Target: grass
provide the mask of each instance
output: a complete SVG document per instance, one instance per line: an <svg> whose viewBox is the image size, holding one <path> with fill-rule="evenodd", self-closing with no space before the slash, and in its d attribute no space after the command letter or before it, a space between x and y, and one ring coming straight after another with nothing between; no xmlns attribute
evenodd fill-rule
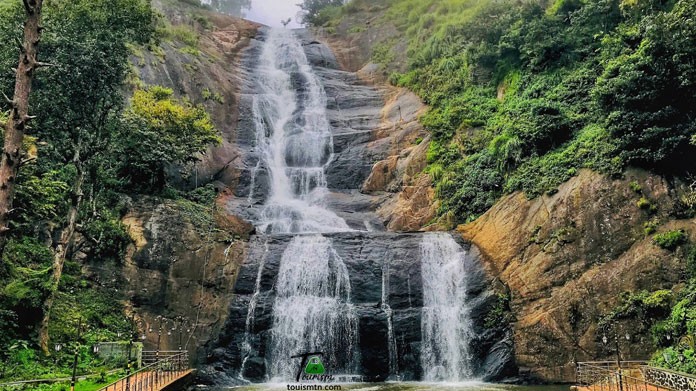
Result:
<svg viewBox="0 0 696 391"><path fill-rule="evenodd" d="M95 375L94 377L76 382L75 389L77 391L96 391L118 380L125 375L124 373L121 372L109 375L106 375L103 382L99 377L99 375ZM70 389L70 381L66 381L64 382L59 382L44 384L39 384L34 386L30 386L30 389L38 391L65 391ZM17 388L8 387L8 390L18 389L26 389L28 388L16 387Z"/></svg>
<svg viewBox="0 0 696 391"><path fill-rule="evenodd" d="M162 39L170 41L175 41L180 42L187 46L195 48L198 46L200 36L194 29L187 25L182 24L180 25L172 25L166 22L160 27L159 32Z"/></svg>

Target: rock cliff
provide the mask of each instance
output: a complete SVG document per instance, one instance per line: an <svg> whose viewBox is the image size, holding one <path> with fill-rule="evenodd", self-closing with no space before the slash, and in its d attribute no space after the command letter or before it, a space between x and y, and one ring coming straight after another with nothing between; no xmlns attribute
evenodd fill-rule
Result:
<svg viewBox="0 0 696 391"><path fill-rule="evenodd" d="M203 360L204 350L198 349L216 335L226 319L230 299L238 269L245 259L247 249L246 242L253 227L246 222L224 212L225 204L230 195L227 187L235 187L239 178L240 153L236 144L240 87L246 78L240 66L241 56L259 26L250 22L179 3L175 6L156 1L155 5L173 26L188 26L197 36L196 50L186 50L188 44L175 37L162 42L158 50L137 50L132 57L133 68L137 71L136 82L172 88L176 96L205 106L222 137L222 145L210 147L193 169L174 168L169 172L175 179L175 184L185 190L212 183L220 194L214 207L204 208L191 203L149 198L138 199L129 203L128 212L122 220L135 244L129 248L124 265L117 265L117 274L103 277L117 279L129 302L127 311L134 313L141 332L145 335L145 349L156 349L160 316L170 320L160 339L160 348L176 350L181 345L190 348L197 362ZM186 329L172 330L171 320L181 316L186 318ZM92 273L104 273L94 266Z"/></svg>
<svg viewBox="0 0 696 391"><path fill-rule="evenodd" d="M658 248L644 231L644 223L651 220L662 221L661 231L694 228L695 220L674 220L669 216L674 200L672 186L662 177L631 169L622 180L614 180L589 171L584 171L560 187L558 193L529 200L519 193L508 195L475 222L459 227L463 237L478 245L484 255L486 271L507 286L512 295L512 308L517 321L513 323L517 362L525 374L544 381L570 381L574 379L575 361L612 360L614 346L604 346L597 322L619 303L620 294L627 291L671 289L679 282L684 273L685 265L681 255ZM623 343L622 352L624 359L647 359L654 350L650 337L638 324L628 321L620 327L631 335L632 341ZM640 185L642 195L660 207L655 215L638 207L637 201L642 197L634 191L636 183Z"/></svg>
<svg viewBox="0 0 696 391"><path fill-rule="evenodd" d="M622 179L613 179L586 170L561 186L557 194L528 199L521 193L508 194L476 221L458 228L462 236L480 248L488 278L501 282L499 291L511 294L516 360L523 374L536 381L553 382L570 382L574 380L574 363L578 361L611 360L615 354L612 347L604 346L597 322L619 303L621 292L641 290L677 289L685 274L684 254L665 251L653 244L651 236L645 233L644 224L649 221L659 224L658 231L684 229L694 237L694 220L676 220L671 212L682 186L658 175L629 169ZM385 2L377 1L369 7L342 17L338 25L318 29L317 35L333 49L342 65L378 85L384 85L390 70L405 71L405 41L385 16ZM413 230L442 228L447 223L436 219L437 202L428 176L422 172L429 140L426 135L420 144L402 149L407 159L397 152L377 163L363 188L365 192L394 191L380 208L390 230ZM633 340L622 347L623 357L630 359L647 359L655 351L647 329L628 322L620 327L633 331ZM388 59L394 70L371 63L380 46L387 43L397 57ZM648 198L651 204L659 207L656 213L637 206L640 197ZM643 189L640 195L631 189L631 182L635 182ZM411 119L417 127L418 113ZM427 109L421 106L417 113Z"/></svg>

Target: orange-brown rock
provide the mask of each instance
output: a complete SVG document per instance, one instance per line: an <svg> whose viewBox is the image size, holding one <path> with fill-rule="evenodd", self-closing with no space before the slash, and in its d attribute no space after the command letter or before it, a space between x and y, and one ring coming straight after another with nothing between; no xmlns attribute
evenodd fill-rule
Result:
<svg viewBox="0 0 696 391"><path fill-rule="evenodd" d="M690 227L693 235L694 220L670 220L668 213L673 203L669 185L661 177L634 170L627 173L625 179L613 180L587 170L560 186L558 193L529 200L520 192L505 197L475 222L459 227L463 237L475 243L483 252L487 271L507 286L512 295L512 308L517 320L513 324L518 365L537 378L547 381L573 381L575 361L612 359L614 352L603 344L597 321L618 304L620 294L625 291L669 289L679 282L684 266L680 254L659 249L644 232L643 224L650 219L656 219L663 223L661 231ZM634 340L622 347L623 359L647 359L654 349L644 326L629 322L620 326L634 336ZM630 181L640 183L642 195L660 207L655 216L637 206L637 201L641 196L631 189Z"/></svg>

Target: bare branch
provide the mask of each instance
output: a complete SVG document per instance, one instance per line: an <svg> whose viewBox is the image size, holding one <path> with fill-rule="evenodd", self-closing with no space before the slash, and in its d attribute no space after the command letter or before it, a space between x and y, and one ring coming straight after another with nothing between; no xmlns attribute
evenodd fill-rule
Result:
<svg viewBox="0 0 696 391"><path fill-rule="evenodd" d="M24 120L27 121L32 120L37 118L37 116L30 115L26 115L25 117L24 115Z"/></svg>
<svg viewBox="0 0 696 391"><path fill-rule="evenodd" d="M34 63L35 67L53 67L57 66L56 64L40 62L39 63L38 61Z"/></svg>
<svg viewBox="0 0 696 391"><path fill-rule="evenodd" d="M20 161L20 167L22 167L28 164L36 161L37 159L36 157L32 157L32 158L25 159Z"/></svg>
<svg viewBox="0 0 696 391"><path fill-rule="evenodd" d="M14 106L15 102L15 101L11 99L3 92L2 94L7 103L13 106Z"/></svg>

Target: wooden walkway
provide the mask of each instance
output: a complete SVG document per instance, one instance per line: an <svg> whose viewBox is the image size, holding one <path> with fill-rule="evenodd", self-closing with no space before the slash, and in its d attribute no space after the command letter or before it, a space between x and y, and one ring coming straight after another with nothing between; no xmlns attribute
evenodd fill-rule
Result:
<svg viewBox="0 0 696 391"><path fill-rule="evenodd" d="M649 384L624 384L622 388L625 391L672 391L665 388L661 388L657 386ZM618 384L613 384L609 385L605 384L598 384L590 386L580 386L576 387L576 391L619 391L619 387Z"/></svg>
<svg viewBox="0 0 696 391"><path fill-rule="evenodd" d="M132 376L122 379L102 389L104 391L160 391L191 374L194 370L189 369L180 371L145 371L137 373Z"/></svg>
<svg viewBox="0 0 696 391"><path fill-rule="evenodd" d="M158 352L152 355L153 362L133 373L107 386L100 389L100 391L160 391L190 375L193 371L189 365L188 352Z"/></svg>

